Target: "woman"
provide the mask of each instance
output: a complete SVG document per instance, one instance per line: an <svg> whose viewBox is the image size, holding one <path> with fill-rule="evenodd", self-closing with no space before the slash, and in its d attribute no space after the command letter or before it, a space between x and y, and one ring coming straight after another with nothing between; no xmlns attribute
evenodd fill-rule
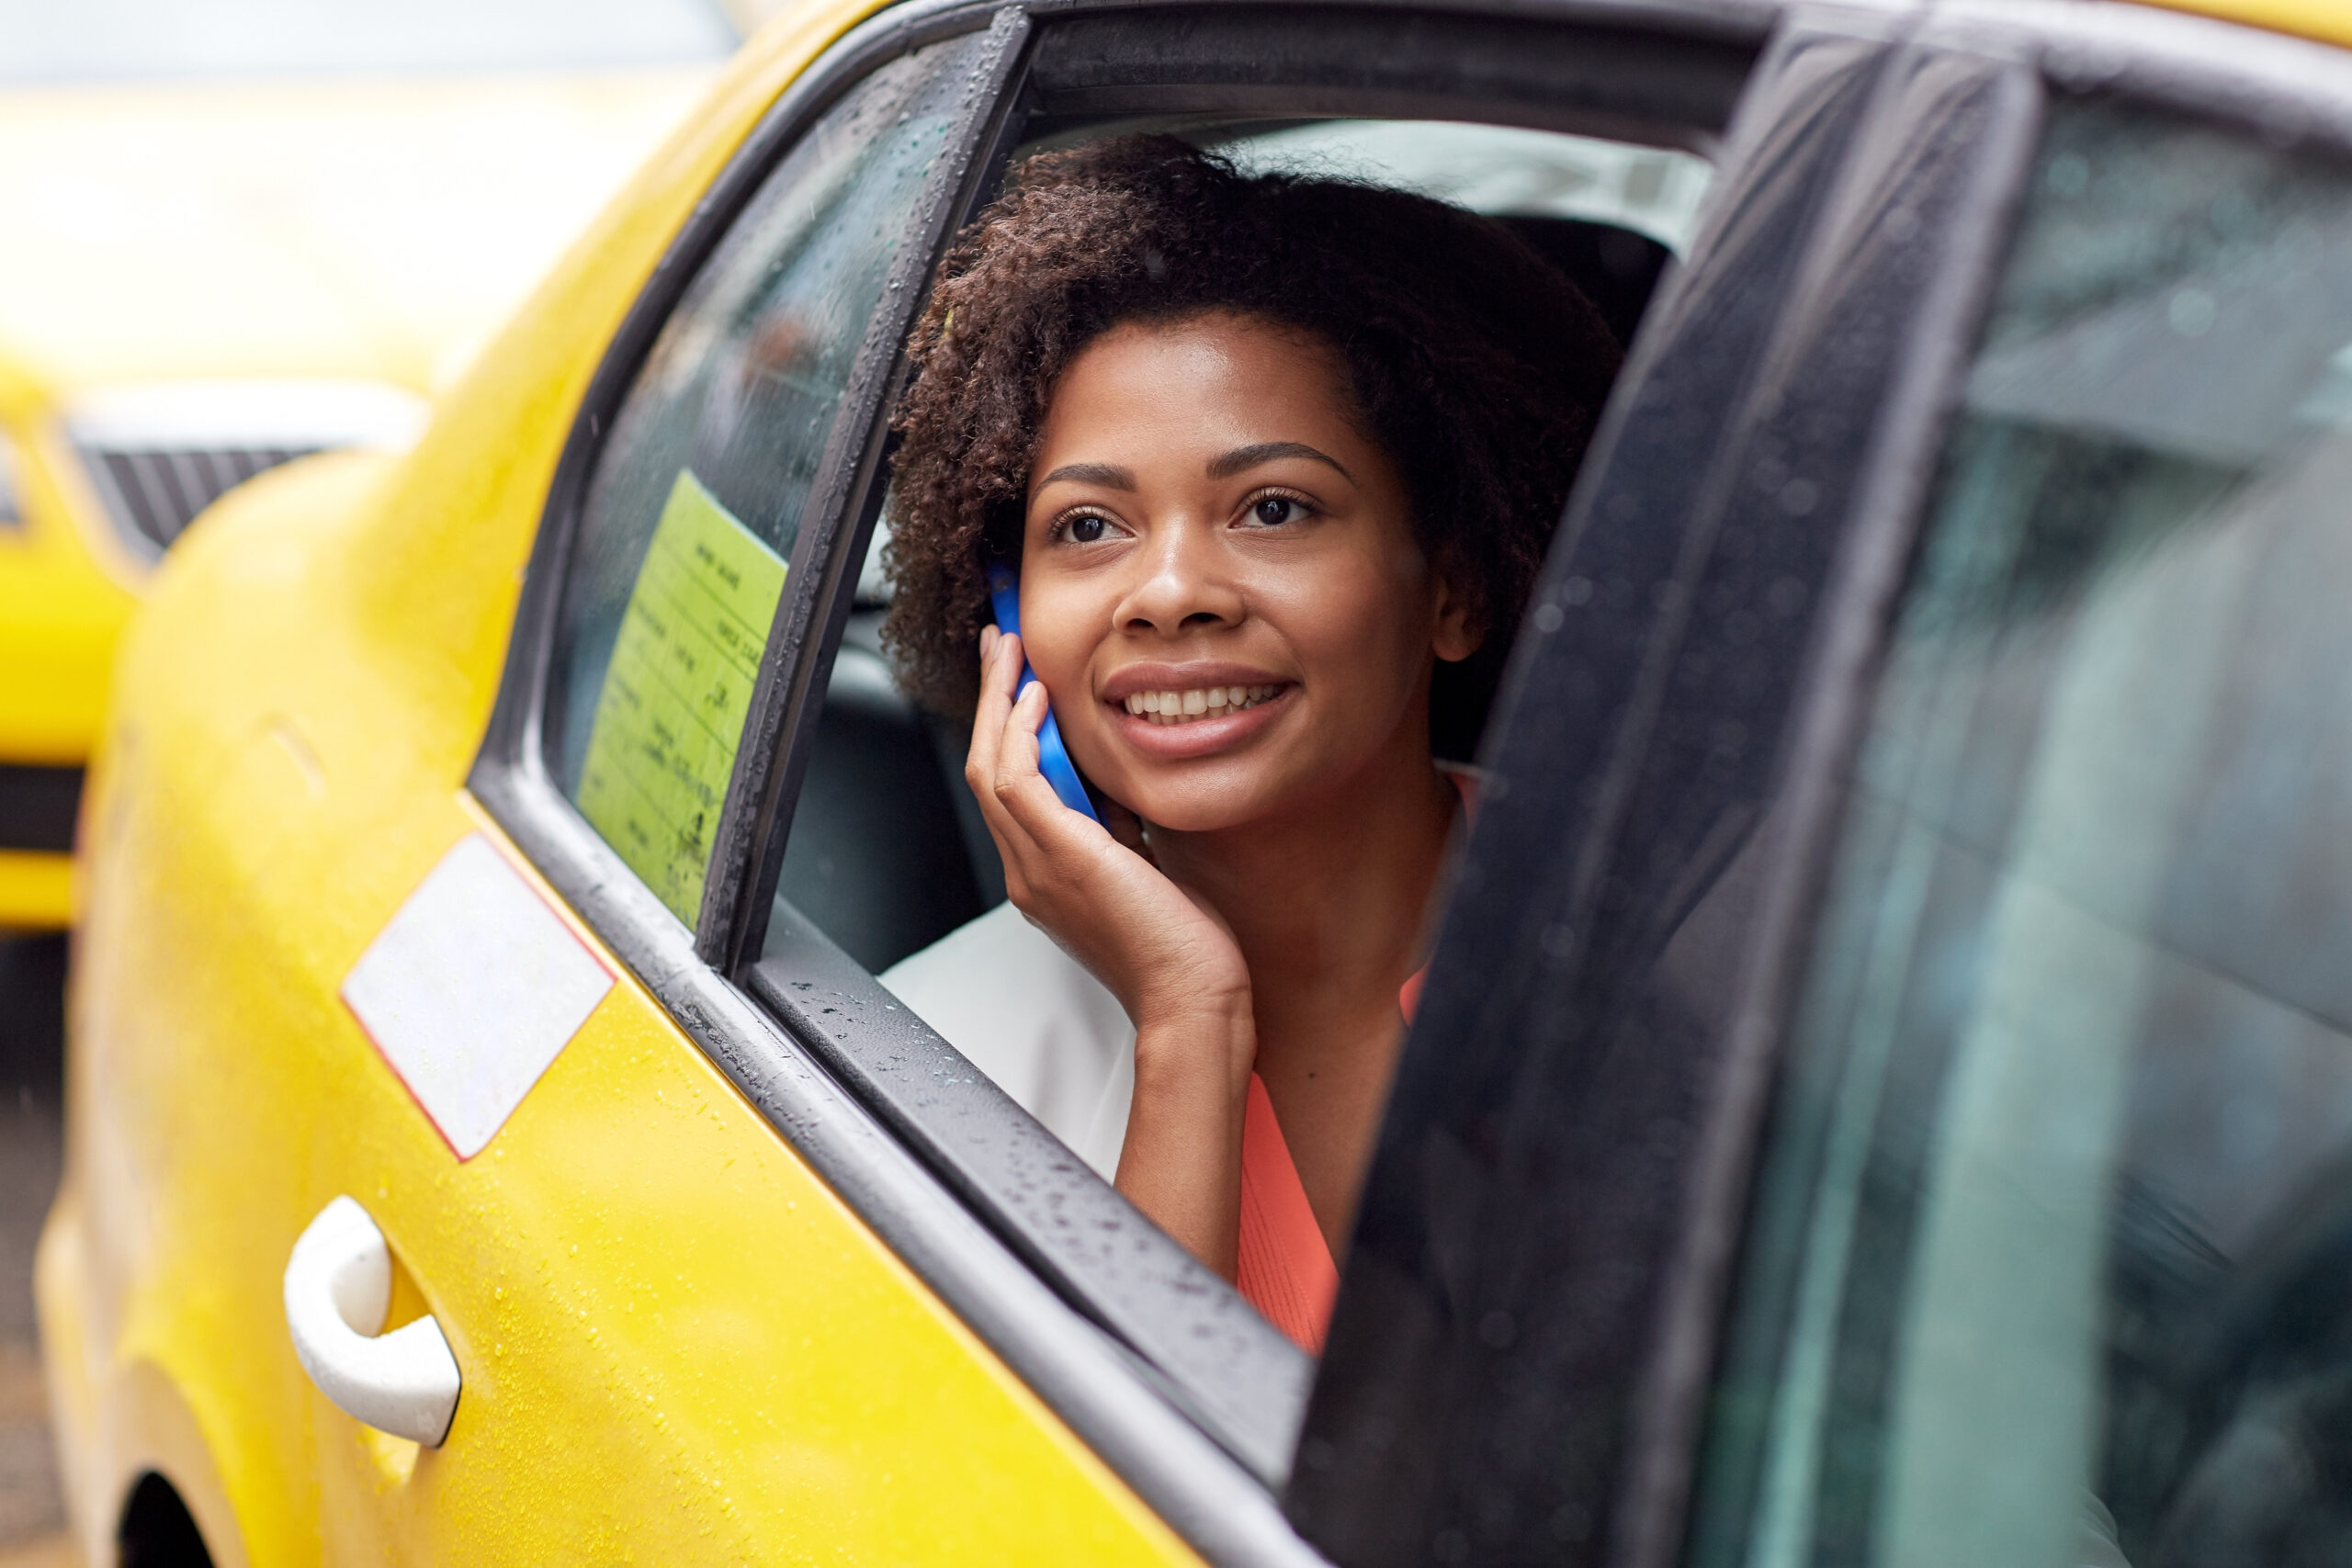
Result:
<svg viewBox="0 0 2352 1568"><path fill-rule="evenodd" d="M1075 1145L1114 1148L1118 1189L1304 1346L1318 1347L1419 968L1426 912L1463 793L1434 759L1432 712L1471 736L1619 356L1604 325L1576 288L1501 227L1438 202L1347 183L1242 175L1172 138L1132 138L1033 159L945 259L911 348L916 374L899 412L889 565L897 588L886 637L919 698L976 717L967 773L1002 858L1013 916L989 915L885 976L898 993ZM1037 768L1047 693L1069 751L1091 785L1106 828L1063 806ZM1018 566L1022 638L986 626L990 563ZM1015 699L1024 656L1040 682Z"/></svg>

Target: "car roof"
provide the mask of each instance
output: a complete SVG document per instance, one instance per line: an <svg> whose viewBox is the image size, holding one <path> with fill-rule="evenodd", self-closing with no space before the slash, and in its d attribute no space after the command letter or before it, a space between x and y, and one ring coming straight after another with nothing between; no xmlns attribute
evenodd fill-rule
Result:
<svg viewBox="0 0 2352 1568"><path fill-rule="evenodd" d="M2352 44L2352 0L2132 0L2137 3L2337 44Z"/></svg>

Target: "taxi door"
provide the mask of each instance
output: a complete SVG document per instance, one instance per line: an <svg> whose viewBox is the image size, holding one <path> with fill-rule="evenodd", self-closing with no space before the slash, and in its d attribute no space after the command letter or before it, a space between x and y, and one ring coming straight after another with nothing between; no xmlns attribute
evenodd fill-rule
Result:
<svg viewBox="0 0 2352 1568"><path fill-rule="evenodd" d="M368 870L345 896L365 906L326 1025L340 1082L297 1168L307 1219L284 1278L288 1332L303 1368L317 1465L316 1529L330 1562L1165 1562L1185 1552L861 1224L575 916L470 795L441 791L398 803L390 856L349 846ZM858 379L869 333L896 342L1023 28L978 10L920 35L881 21L841 47L855 63L769 114L672 254L611 351L628 380L594 474L560 463L547 507L573 542L559 564L572 611L556 668L510 672L509 694L551 693L544 765L578 807L560 826L617 859L608 895L676 943L672 964L690 964L714 833L801 514L820 508L835 424L870 422L881 388ZM394 531L439 504L427 479L377 521Z"/></svg>

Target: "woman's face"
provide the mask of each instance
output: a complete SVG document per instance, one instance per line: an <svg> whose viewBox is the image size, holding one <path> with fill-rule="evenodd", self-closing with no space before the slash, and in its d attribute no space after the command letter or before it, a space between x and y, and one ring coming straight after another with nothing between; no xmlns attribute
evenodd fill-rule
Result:
<svg viewBox="0 0 2352 1568"><path fill-rule="evenodd" d="M1055 388L1030 482L1021 586L1027 657L1050 693L1068 749L1095 785L1152 823L1185 831L1212 831L1315 805L1385 761L1427 761L1427 697L1430 658L1463 659L1477 646L1458 598L1431 569L1413 539L1406 491L1390 458L1355 426L1343 363L1318 342L1255 319L1219 313L1177 323L1119 326L1074 358Z"/></svg>

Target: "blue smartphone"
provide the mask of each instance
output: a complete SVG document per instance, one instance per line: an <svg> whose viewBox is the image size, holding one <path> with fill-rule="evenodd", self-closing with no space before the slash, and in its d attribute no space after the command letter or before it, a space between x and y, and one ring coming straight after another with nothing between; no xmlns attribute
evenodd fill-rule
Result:
<svg viewBox="0 0 2352 1568"><path fill-rule="evenodd" d="M1064 804L1099 823L1101 819L1092 806L1077 770L1068 753L1050 706L1039 731L1040 756L1039 771ZM1007 634L1019 636L1018 586L1016 574L1008 567L1001 564L990 566L988 576L996 625ZM1024 648L1024 665L1016 691L1016 697L1038 678L1026 661Z"/></svg>

